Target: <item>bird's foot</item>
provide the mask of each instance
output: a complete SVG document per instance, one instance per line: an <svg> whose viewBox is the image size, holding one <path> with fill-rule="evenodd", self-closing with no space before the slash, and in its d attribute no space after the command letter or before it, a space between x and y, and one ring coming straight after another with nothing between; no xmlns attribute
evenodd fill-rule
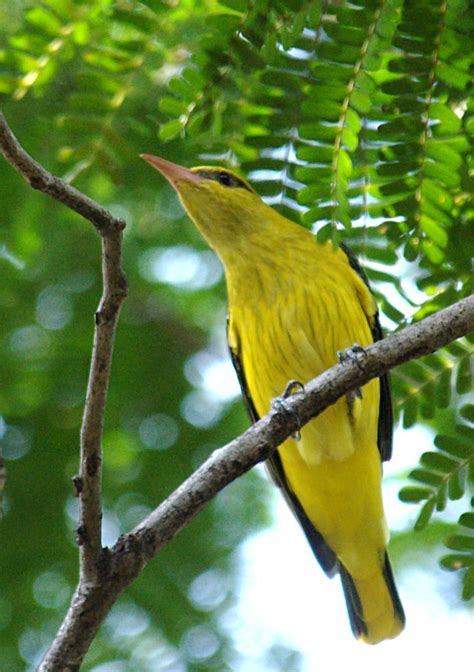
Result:
<svg viewBox="0 0 474 672"><path fill-rule="evenodd" d="M366 355L365 349L356 343L350 347L342 351L338 351L337 354L340 364L344 364L349 361L357 366L361 371L364 367L363 362ZM356 387L355 389L349 391L346 395L349 411L352 417L355 401L357 399L363 399L362 391L360 387Z"/></svg>
<svg viewBox="0 0 474 672"><path fill-rule="evenodd" d="M361 371L364 367L363 362L366 356L366 353L364 348L355 342L351 347L347 348L342 351L337 351L337 356L340 364L344 364L349 361L355 364Z"/></svg>
<svg viewBox="0 0 474 672"><path fill-rule="evenodd" d="M301 438L301 421L297 413L288 406L286 399L294 393L305 393L305 389L303 384L296 380L290 380L286 386L282 394L272 400L271 405L274 410L281 413L282 412L295 418L298 428L296 432L291 436L295 441L299 441Z"/></svg>

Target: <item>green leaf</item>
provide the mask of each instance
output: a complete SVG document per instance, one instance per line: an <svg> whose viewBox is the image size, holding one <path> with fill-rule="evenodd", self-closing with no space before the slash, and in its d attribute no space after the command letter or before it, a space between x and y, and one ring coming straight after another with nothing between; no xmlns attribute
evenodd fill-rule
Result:
<svg viewBox="0 0 474 672"><path fill-rule="evenodd" d="M345 25L338 23L328 23L325 24L325 32L336 42L340 44L354 45L360 48L366 37L366 30L350 25Z"/></svg>
<svg viewBox="0 0 474 672"><path fill-rule="evenodd" d="M454 501L460 499L464 496L465 490L465 472L463 469L459 469L448 479L448 495L449 499Z"/></svg>
<svg viewBox="0 0 474 672"><path fill-rule="evenodd" d="M419 252L418 248L416 244L413 239L409 239L405 245L403 249L404 258L409 262L413 262L417 259Z"/></svg>
<svg viewBox="0 0 474 672"><path fill-rule="evenodd" d="M437 493L436 500L436 510L439 512L443 511L446 509L448 497L448 493L447 484L443 483L439 488Z"/></svg>
<svg viewBox="0 0 474 672"><path fill-rule="evenodd" d="M463 584L464 582L462 596L465 601L470 600L474 595L474 566L471 566L467 571L464 577Z"/></svg>
<svg viewBox="0 0 474 672"><path fill-rule="evenodd" d="M422 197L425 201L427 199L439 208L450 213L452 212L454 201L451 195L439 184L430 179L424 178L421 187L422 193ZM423 207L426 207L425 203Z"/></svg>
<svg viewBox="0 0 474 672"><path fill-rule="evenodd" d="M462 158L460 154L453 149L444 141L437 139L432 139L427 141L425 146L427 155L433 159L447 165L454 170L457 170L460 166L462 162Z"/></svg>
<svg viewBox="0 0 474 672"><path fill-rule="evenodd" d="M459 519L459 524L465 527L469 528L474 529L474 512L466 512L461 515Z"/></svg>
<svg viewBox="0 0 474 672"><path fill-rule="evenodd" d="M416 423L418 412L418 400L416 396L412 394L406 401L403 405L403 426L406 430L411 427Z"/></svg>
<svg viewBox="0 0 474 672"><path fill-rule="evenodd" d="M465 404L465 405L461 407L460 411L459 411L461 416L469 422L473 422L474 424L474 404Z"/></svg>
<svg viewBox="0 0 474 672"><path fill-rule="evenodd" d="M435 398L437 408L447 408L451 400L451 396L452 388L451 384L452 370L449 368L443 371L437 382L436 389Z"/></svg>
<svg viewBox="0 0 474 672"><path fill-rule="evenodd" d="M436 74L441 80L454 87L463 91L471 81L471 75L451 65L439 61L436 68Z"/></svg>
<svg viewBox="0 0 474 672"><path fill-rule="evenodd" d="M26 12L26 20L31 24L40 29L49 35L54 36L58 35L62 27L60 22L58 19L50 10L43 6L37 6L30 9Z"/></svg>
<svg viewBox="0 0 474 672"><path fill-rule="evenodd" d="M465 554L461 554L449 554L443 557L440 562L441 566L445 569L452 571L458 571L459 569L468 568L474 566L474 557Z"/></svg>
<svg viewBox="0 0 474 672"><path fill-rule="evenodd" d="M310 26L318 26L321 19L321 15L323 7L323 0L313 0L309 3L308 14L308 21Z"/></svg>
<svg viewBox="0 0 474 672"><path fill-rule="evenodd" d="M326 125L322 123L302 123L299 129L300 137L321 142L334 141L337 134L337 127L333 125Z"/></svg>
<svg viewBox="0 0 474 672"><path fill-rule="evenodd" d="M456 389L459 394L463 394L468 392L472 389L473 385L472 366L472 361L469 357L461 358L457 371L456 380Z"/></svg>
<svg viewBox="0 0 474 672"><path fill-rule="evenodd" d="M348 179L352 173L352 161L349 154L343 150L339 150L338 159L338 178Z"/></svg>
<svg viewBox="0 0 474 672"><path fill-rule="evenodd" d="M138 11L132 7L124 9L114 6L113 9L113 20L131 26L147 35L154 29L155 23L153 15L149 13Z"/></svg>
<svg viewBox="0 0 474 672"><path fill-rule="evenodd" d="M302 111L305 116L310 117L315 117L321 120L337 122L341 114L341 105L328 99L306 99L302 105Z"/></svg>
<svg viewBox="0 0 474 672"><path fill-rule="evenodd" d="M219 0L219 4L225 7L227 7L238 12L243 13L248 10L248 4L247 0Z"/></svg>
<svg viewBox="0 0 474 672"><path fill-rule="evenodd" d="M317 238L318 242L322 244L323 243L331 239L334 227L333 224L329 223L321 227L317 232Z"/></svg>
<svg viewBox="0 0 474 672"><path fill-rule="evenodd" d="M422 507L420 512L414 525L415 530L422 530L428 523L434 511L436 502L437 501L434 498L428 499Z"/></svg>
<svg viewBox="0 0 474 672"><path fill-rule="evenodd" d="M430 118L436 120L440 123L433 127L437 134L445 135L457 132L461 126L461 120L446 104L435 102L430 105Z"/></svg>
<svg viewBox="0 0 474 672"><path fill-rule="evenodd" d="M188 106L185 102L176 98L169 97L165 96L159 100L159 107L160 111L161 111L174 116L179 116L187 112Z"/></svg>
<svg viewBox="0 0 474 672"><path fill-rule="evenodd" d="M203 111L193 112L186 126L187 132L189 136L194 136L199 134L202 130L205 123L206 119L208 119L208 112L204 110Z"/></svg>
<svg viewBox="0 0 474 672"><path fill-rule="evenodd" d="M411 503L418 503L431 497L433 493L431 488L416 486L404 486L399 492L399 499L404 502Z"/></svg>
<svg viewBox="0 0 474 672"><path fill-rule="evenodd" d="M330 65L320 60L315 60L310 66L311 71L315 78L319 79L324 82L331 82L340 81L346 84L351 79L352 73L352 68L348 65L346 67L334 64Z"/></svg>
<svg viewBox="0 0 474 672"><path fill-rule="evenodd" d="M445 255L442 249L433 241L425 238L421 242L421 248L423 253L430 263L436 266L441 264L445 260Z"/></svg>
<svg viewBox="0 0 474 672"><path fill-rule="evenodd" d="M168 141L175 138L180 135L183 129L183 124L181 120L172 120L160 126L159 133L160 139L164 141Z"/></svg>
<svg viewBox="0 0 474 672"><path fill-rule="evenodd" d="M322 180L329 180L331 176L331 167L329 166L327 167L300 167L296 168L295 173L297 179L303 182L310 184L317 182L318 183Z"/></svg>
<svg viewBox="0 0 474 672"><path fill-rule="evenodd" d="M422 454L419 461L425 466L443 473L451 473L459 467L459 461L448 457L438 452L429 451Z"/></svg>
<svg viewBox="0 0 474 672"><path fill-rule="evenodd" d="M348 151L353 152L357 149L359 142L359 137L348 128L344 127L342 131L341 139L343 144L347 149Z"/></svg>
<svg viewBox="0 0 474 672"><path fill-rule="evenodd" d="M443 481L443 477L439 474L433 472L426 469L417 468L410 472L410 477L416 480L431 486L437 487L441 485Z"/></svg>
<svg viewBox="0 0 474 672"><path fill-rule="evenodd" d="M171 92L188 103L195 101L196 94L195 90L189 83L189 82L182 77L175 77L169 81L168 86Z"/></svg>
<svg viewBox="0 0 474 672"><path fill-rule="evenodd" d="M461 459L474 457L474 446L468 444L459 440L458 438L441 434L436 436L434 442L437 447L450 454Z"/></svg>
<svg viewBox="0 0 474 672"><path fill-rule="evenodd" d="M474 536L471 536L459 534L453 534L446 539L445 543L447 547L453 550L464 551L474 551Z"/></svg>
<svg viewBox="0 0 474 672"><path fill-rule="evenodd" d="M457 187L460 183L460 176L457 172L452 170L447 166L438 162L427 160L424 164L424 173L428 176L441 182L448 187Z"/></svg>
<svg viewBox="0 0 474 672"><path fill-rule="evenodd" d="M420 219L420 224L421 228L424 232L434 243L440 247L445 248L448 242L448 235L446 231L436 222L430 218L423 214Z"/></svg>
<svg viewBox="0 0 474 672"><path fill-rule="evenodd" d="M372 100L370 96L366 93L359 89L355 88L352 93L350 99L350 104L355 110L361 114L367 114L372 108Z"/></svg>
<svg viewBox="0 0 474 672"><path fill-rule="evenodd" d="M324 197L328 198L330 191L328 183L321 182L320 184L314 185L309 186L299 190L297 197L299 203L303 205L313 205L316 200Z"/></svg>
<svg viewBox="0 0 474 672"><path fill-rule="evenodd" d="M383 296L381 304L383 311L387 317L397 324L402 322L404 318L404 314L396 308ZM415 413L415 422L416 420L416 416L417 408L416 406Z"/></svg>
<svg viewBox="0 0 474 672"><path fill-rule="evenodd" d="M347 108L345 115L345 127L352 131L355 135L359 134L362 127L362 123L360 118L357 112L351 108Z"/></svg>
<svg viewBox="0 0 474 672"><path fill-rule="evenodd" d="M303 161L308 161L312 163L326 163L328 164L332 162L334 150L332 146L318 145L319 146L307 145L297 148L297 157Z"/></svg>
<svg viewBox="0 0 474 672"><path fill-rule="evenodd" d="M323 98L335 101L340 105L346 96L347 94L347 87L339 82L329 82L325 83L322 83L315 86L308 87L306 97L313 99L319 99ZM301 88L301 83L298 83L298 87ZM277 76L275 82L278 81Z"/></svg>

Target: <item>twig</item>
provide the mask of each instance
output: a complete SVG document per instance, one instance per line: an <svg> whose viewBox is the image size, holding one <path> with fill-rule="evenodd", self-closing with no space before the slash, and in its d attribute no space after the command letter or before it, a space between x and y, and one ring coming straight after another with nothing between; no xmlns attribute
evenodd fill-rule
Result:
<svg viewBox="0 0 474 672"><path fill-rule="evenodd" d="M296 416L304 423L322 412L344 394L365 384L371 379L408 360L433 352L474 329L474 297L470 297L366 348L364 357L358 364L350 362L336 365L306 385L304 395L297 394L286 399L289 412L283 413L273 410L239 437L213 453L207 461L130 533L120 538L110 550L104 548L101 581L84 593L77 590L59 632L39 668L39 672L59 672L79 669L81 662L101 624L120 593L138 576L145 565L224 487L258 463L268 458L274 449L298 429Z"/></svg>
<svg viewBox="0 0 474 672"><path fill-rule="evenodd" d="M107 210L66 182L48 172L25 151L12 132L2 112L0 110L0 148L5 157L11 164L27 181L33 188L48 194L82 216L94 225L101 235L107 235L116 230L124 230L125 222L112 216Z"/></svg>
<svg viewBox="0 0 474 672"><path fill-rule="evenodd" d="M102 236L102 258L103 292L95 319L94 344L81 432L81 448L79 476L74 479L75 491L80 500L80 518L77 530L77 539L80 546L80 590L96 581L99 569L98 564L101 557L101 486L102 438L105 407L117 321L122 303L126 296L126 281L121 264L121 252L122 234L125 224L123 220L115 218L104 208L61 179L51 174L35 161L22 147L10 129L3 115L0 111L0 148L5 157L33 188L48 194L91 222Z"/></svg>
<svg viewBox="0 0 474 672"><path fill-rule="evenodd" d="M105 409L112 359L116 327L122 303L126 296L127 287L121 264L122 228L102 234L102 260L103 292L99 306L95 316L95 326L93 350L86 399L81 430L81 447L79 481L75 481L75 487L78 492L80 504L80 517L77 538L81 551L81 581L96 581L102 545L101 536L101 485L102 463L102 441Z"/></svg>

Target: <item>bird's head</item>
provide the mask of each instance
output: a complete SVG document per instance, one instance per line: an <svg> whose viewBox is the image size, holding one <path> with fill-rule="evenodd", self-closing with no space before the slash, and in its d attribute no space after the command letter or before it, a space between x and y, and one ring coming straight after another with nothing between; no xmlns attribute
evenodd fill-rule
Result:
<svg viewBox="0 0 474 672"><path fill-rule="evenodd" d="M142 158L164 175L176 191L185 209L195 224L209 243L221 256L225 256L226 248L239 246L239 242L245 244L256 234L261 233L266 221L277 215L260 197L244 179L226 168L211 166L196 167L189 169L152 155L142 153Z"/></svg>

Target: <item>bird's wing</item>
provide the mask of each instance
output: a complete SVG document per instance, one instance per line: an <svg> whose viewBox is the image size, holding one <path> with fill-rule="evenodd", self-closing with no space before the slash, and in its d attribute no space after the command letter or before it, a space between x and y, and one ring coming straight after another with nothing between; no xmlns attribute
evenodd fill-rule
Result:
<svg viewBox="0 0 474 672"><path fill-rule="evenodd" d="M389 461L392 455L393 415L391 395L389 374L384 374L380 379L380 399L378 425L378 447L382 461ZM343 242L339 245L346 255L351 267L363 281L370 290L371 290L367 276L352 251ZM371 330L374 342L383 339L383 334L380 323L378 310L371 316L367 316Z"/></svg>
<svg viewBox="0 0 474 672"><path fill-rule="evenodd" d="M290 488L285 475L279 452L275 450L271 457L266 461L266 465L272 479L275 483L281 489L287 503L299 522L307 538L313 552L324 571L330 576L334 575L338 570L337 557L325 542L322 536L310 521L298 499ZM230 354L240 384L243 400L251 421L255 424L259 417L249 391L247 384L241 356L238 347L229 345Z"/></svg>

